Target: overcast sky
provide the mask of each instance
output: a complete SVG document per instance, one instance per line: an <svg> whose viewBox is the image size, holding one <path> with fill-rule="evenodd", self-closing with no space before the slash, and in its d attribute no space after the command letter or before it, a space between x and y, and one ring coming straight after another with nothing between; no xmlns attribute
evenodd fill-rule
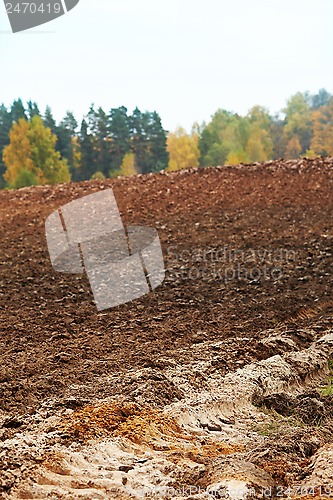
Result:
<svg viewBox="0 0 333 500"><path fill-rule="evenodd" d="M174 130L179 124L190 130L193 122L207 120L219 107L244 114L255 104L261 104L274 113L284 106L287 98L298 91L316 92L323 86L333 94L333 0L83 0L69 13L49 23L24 33L12 34L3 3L0 1L0 101L8 105L16 98L36 100L43 112L47 103L58 120L70 109L79 120L87 111L92 102L106 110L123 105L132 111L136 105L142 110L157 110L166 129Z"/></svg>

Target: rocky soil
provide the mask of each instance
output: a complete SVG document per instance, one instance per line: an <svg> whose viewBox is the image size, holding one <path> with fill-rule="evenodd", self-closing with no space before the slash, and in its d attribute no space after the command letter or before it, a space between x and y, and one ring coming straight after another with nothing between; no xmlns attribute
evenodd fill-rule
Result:
<svg viewBox="0 0 333 500"><path fill-rule="evenodd" d="M333 158L317 158L193 170L0 192L0 499L49 499L224 498L228 499L333 498L333 381L333 274ZM166 267L166 281L153 292L137 300L109 310L97 312L86 276L61 274L53 270L48 256L44 224L48 215L69 201L112 186L125 225L145 225L158 228Z"/></svg>

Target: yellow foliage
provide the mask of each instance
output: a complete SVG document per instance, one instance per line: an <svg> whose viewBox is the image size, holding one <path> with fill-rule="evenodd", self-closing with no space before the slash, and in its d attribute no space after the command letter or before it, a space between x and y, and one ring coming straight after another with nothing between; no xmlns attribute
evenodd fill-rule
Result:
<svg viewBox="0 0 333 500"><path fill-rule="evenodd" d="M125 176L130 176L135 175L138 173L136 167L135 157L134 153L127 153L124 157L121 166L120 173L118 174Z"/></svg>
<svg viewBox="0 0 333 500"><path fill-rule="evenodd" d="M73 161L73 166L76 168L80 168L82 156L79 142L78 137L72 137L71 140L72 149Z"/></svg>
<svg viewBox="0 0 333 500"><path fill-rule="evenodd" d="M286 157L289 158L298 158L300 154L302 149L301 146L299 139L297 136L293 136L289 141L286 148Z"/></svg>
<svg viewBox="0 0 333 500"><path fill-rule="evenodd" d="M263 162L268 160L272 158L273 150L273 143L269 133L266 129L262 128L257 124L251 126L249 136L246 147L246 154L248 161L253 162Z"/></svg>
<svg viewBox="0 0 333 500"><path fill-rule="evenodd" d="M96 171L91 177L91 180L103 180L105 179L105 175L100 171Z"/></svg>
<svg viewBox="0 0 333 500"><path fill-rule="evenodd" d="M26 170L24 171L34 172L34 166L31 158L32 154L30 141L28 137L28 133L30 125L26 120L22 118L16 123L14 123L10 132L10 144L3 149L3 161L7 168L4 178L9 185L15 185L15 181L19 176L20 170Z"/></svg>
<svg viewBox="0 0 333 500"><path fill-rule="evenodd" d="M182 169L190 168L199 166L200 151L198 145L198 135L194 132L190 135L186 134L185 130L181 128L178 128L175 133L169 133L167 140L167 149L169 153L169 162L168 171L176 171Z"/></svg>
<svg viewBox="0 0 333 500"><path fill-rule="evenodd" d="M59 152L55 150L55 146L57 139L50 129L44 126L41 117L36 114L29 123L24 118L14 123L10 132L10 144L4 148L3 155L3 160L6 167L4 178L11 187L16 187L21 186L22 179L35 179L37 184L44 184L48 183L52 184L70 181L70 175L66 159L62 160Z"/></svg>
<svg viewBox="0 0 333 500"><path fill-rule="evenodd" d="M231 151L228 156L227 159L226 164L229 165L236 165L240 163L246 163L248 160L246 155L244 151L240 151L236 152L235 151Z"/></svg>
<svg viewBox="0 0 333 500"><path fill-rule="evenodd" d="M333 97L327 106L323 106L317 110L312 113L313 133L313 137L311 143L311 149L319 155L324 155L333 156Z"/></svg>
<svg viewBox="0 0 333 500"><path fill-rule="evenodd" d="M305 151L304 157L307 158L312 159L318 157L318 156L311 148L309 151L309 149Z"/></svg>

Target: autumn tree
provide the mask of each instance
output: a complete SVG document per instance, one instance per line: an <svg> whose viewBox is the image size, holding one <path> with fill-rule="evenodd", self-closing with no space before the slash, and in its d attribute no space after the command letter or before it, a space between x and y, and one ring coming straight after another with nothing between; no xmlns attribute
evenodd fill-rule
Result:
<svg viewBox="0 0 333 500"><path fill-rule="evenodd" d="M315 157L319 155L333 155L333 112L332 95L325 89L320 89L317 94L312 95L308 92L300 92L290 97L284 109L273 117L262 106L254 106L245 117L221 108L212 117L210 122L195 126L190 135L179 129L167 136L157 112L141 112L137 107L130 116L126 107L112 108L108 114L101 108L96 109L93 104L79 126L70 112L57 124L50 110L47 106L41 125L38 103L31 101L24 105L21 99L17 99L8 107L0 105L0 189L7 184L14 186L20 186L68 179L68 167L73 180L88 180L97 172L105 177L158 171L167 168L172 170L200 164L201 167L262 161L279 158ZM43 158L42 151L43 147L49 160Z"/></svg>
<svg viewBox="0 0 333 500"><path fill-rule="evenodd" d="M44 127L42 120L39 116L34 116L31 121L28 136L31 144L32 154L32 160L35 168L42 174L38 176L41 184L53 184L70 181L70 174L67 161L65 159L61 159L61 155L56 151L55 147L57 139L48 128Z"/></svg>
<svg viewBox="0 0 333 500"><path fill-rule="evenodd" d="M309 103L310 95L299 92L288 100L286 108L283 110L285 114L285 119L284 134L286 138L286 156L289 157L294 158L298 157L301 153L305 153L309 149L312 135L311 111Z"/></svg>
<svg viewBox="0 0 333 500"><path fill-rule="evenodd" d="M91 177L91 180L104 180L105 178L104 174L100 171L96 171Z"/></svg>
<svg viewBox="0 0 333 500"><path fill-rule="evenodd" d="M30 123L23 118L21 118L17 123L15 122L9 134L10 144L3 149L3 159L6 169L4 177L10 187L17 187L16 181L19 177L21 172L30 172L34 177L37 184L37 179L36 175L37 173L32 160L32 150L29 135Z"/></svg>
<svg viewBox="0 0 333 500"><path fill-rule="evenodd" d="M222 133L222 140L224 144L228 151L228 155L226 161L227 164L232 164L245 163L249 161L249 159L246 150L249 134L249 124L247 119L242 117L237 114L234 114L231 119L229 123Z"/></svg>
<svg viewBox="0 0 333 500"><path fill-rule="evenodd" d="M55 150L56 136L52 134L51 130L45 127L40 116L35 115L30 122L22 118L15 122L10 132L10 144L4 148L3 155L3 160L6 167L6 171L4 177L10 187L21 187L22 179L29 179L29 183L46 184L53 184L61 182L68 182L70 178L67 162L60 157L60 153Z"/></svg>
<svg viewBox="0 0 333 500"><path fill-rule="evenodd" d="M5 182L3 176L5 172L6 168L2 159L3 153L4 148L8 145L10 141L9 136L10 131L14 121L17 121L21 118L26 118L26 112L23 104L21 99L14 100L9 109L8 109L2 104L0 107L0 188L5 186Z"/></svg>
<svg viewBox="0 0 333 500"><path fill-rule="evenodd" d="M249 129L248 121L240 116L225 110L218 110L212 118L212 120L203 130L199 142L199 147L201 154L201 166L215 166L227 164L234 164L247 161L246 145L248 137Z"/></svg>
<svg viewBox="0 0 333 500"><path fill-rule="evenodd" d="M135 175L138 173L136 165L135 155L133 153L129 152L124 157L121 165L119 174L123 176L130 176Z"/></svg>
<svg viewBox="0 0 333 500"><path fill-rule="evenodd" d="M284 155L288 158L298 158L300 155L302 151L302 147L299 139L296 134L290 138L290 139L287 144L286 149L286 155Z"/></svg>
<svg viewBox="0 0 333 500"><path fill-rule="evenodd" d="M228 146L225 142L222 134L232 122L233 116L231 112L221 109L214 114L210 123L204 125L199 139L200 161L201 166L216 166L225 164L230 151Z"/></svg>
<svg viewBox="0 0 333 500"><path fill-rule="evenodd" d="M313 137L311 141L311 150L315 154L320 155L324 155L333 156L333 97L331 97L327 105L319 107L318 109L314 110L312 114L313 132Z"/></svg>
<svg viewBox="0 0 333 500"><path fill-rule="evenodd" d="M167 150L169 154L169 162L168 171L174 171L199 166L200 151L198 145L198 135L194 132L189 136L184 129L180 127L173 133L169 133L167 139Z"/></svg>
<svg viewBox="0 0 333 500"><path fill-rule="evenodd" d="M285 120L283 119L277 114L273 119L270 128L270 134L272 141L272 159L276 159L283 158L285 155L287 143L287 138L285 134L284 135L284 130Z"/></svg>
<svg viewBox="0 0 333 500"><path fill-rule="evenodd" d="M266 161L272 158L273 150L273 141L271 135L271 126L272 120L267 110L260 106L254 106L249 112L246 118L248 123L248 129L247 133L248 135L245 150L248 161L253 162L261 162Z"/></svg>

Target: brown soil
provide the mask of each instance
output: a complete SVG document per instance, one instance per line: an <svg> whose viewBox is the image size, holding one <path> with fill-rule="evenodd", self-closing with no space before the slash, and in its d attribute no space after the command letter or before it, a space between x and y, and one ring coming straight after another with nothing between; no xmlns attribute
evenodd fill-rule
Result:
<svg viewBox="0 0 333 500"><path fill-rule="evenodd" d="M96 425L101 417L92 410L95 401L108 398L119 399L122 405L133 405L132 425L146 425L147 415L142 416L142 407L148 407L160 424L160 412L165 406L183 399L183 391L165 375L166 370L175 365L183 366L203 362L209 363L209 374L226 374L247 364L290 350L290 345L279 338L273 343L264 342L268 331L279 329L288 335L297 349L305 349L332 325L333 205L333 158L320 158L315 160L274 161L263 164L191 170L167 174L158 174L0 192L1 251L0 256L0 407L4 422L0 434L0 443L29 427L29 420L44 403L50 414L57 409L74 409L81 423L89 412L95 415L84 430L96 436ZM47 251L44 224L48 215L69 201L112 186L125 225L146 225L158 228L167 270L165 283L152 293L132 302L98 314L86 277L60 274L52 269ZM259 402L284 416L295 415L306 425L317 425L319 417L332 418L332 404L326 404L327 399L309 394L306 401L300 395L291 401L278 396ZM284 481L288 459L280 451L260 461L259 466ZM98 431L126 433L119 408L112 428L110 414L105 424L97 424ZM193 370L192 385L195 392L205 388L205 375L198 369ZM306 460L315 452L322 440L318 438L318 446L298 458L295 464L301 470ZM77 439L82 438L82 427L75 427L75 419L63 434L75 430ZM7 493L17 481L4 476L2 487ZM0 453L0 470L15 467ZM172 422L164 422L170 432L179 432Z"/></svg>

